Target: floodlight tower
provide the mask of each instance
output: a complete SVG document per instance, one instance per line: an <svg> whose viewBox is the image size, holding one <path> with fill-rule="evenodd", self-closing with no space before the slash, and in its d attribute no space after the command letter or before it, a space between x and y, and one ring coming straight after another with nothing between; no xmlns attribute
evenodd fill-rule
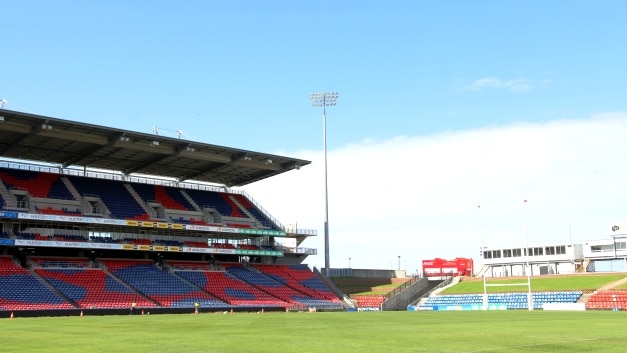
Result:
<svg viewBox="0 0 627 353"><path fill-rule="evenodd" d="M528 240L527 216L527 209L526 209L528 201L527 199L523 199L524 217L524 228L526 248L526 264L528 295L528 310L532 311L534 308L533 297L531 289L531 274L530 255L531 257L530 250Z"/></svg>
<svg viewBox="0 0 627 353"><path fill-rule="evenodd" d="M326 276L330 277L330 267L329 244L328 203L328 192L327 169L327 148L326 125L326 106L335 106L338 96L338 92L318 92L309 94L313 107L323 107L323 137L324 159L324 177L325 199L325 217L324 230L325 252L325 266Z"/></svg>
<svg viewBox="0 0 627 353"><path fill-rule="evenodd" d="M0 99L0 109L3 109L4 104L8 103L7 102L7 100L6 99L2 99L1 101Z"/></svg>

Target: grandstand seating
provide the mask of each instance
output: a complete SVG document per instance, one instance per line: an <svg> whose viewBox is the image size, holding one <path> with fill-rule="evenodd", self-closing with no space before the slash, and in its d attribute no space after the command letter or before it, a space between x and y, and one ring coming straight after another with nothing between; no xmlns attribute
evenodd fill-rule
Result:
<svg viewBox="0 0 627 353"><path fill-rule="evenodd" d="M34 261L43 268L36 268L35 272L43 278L50 284L71 300L75 302L81 308L129 308L132 302L136 302L138 307L156 307L154 303L146 299L126 286L119 282L99 268L80 267L70 268L63 268L65 264L83 265L76 259L39 259Z"/></svg>
<svg viewBox="0 0 627 353"><path fill-rule="evenodd" d="M82 196L93 195L99 197L107 207L111 213L111 218L148 220L149 217L143 208L133 197L127 190L122 182L113 180L96 179L84 177L68 176L71 182Z"/></svg>
<svg viewBox="0 0 627 353"><path fill-rule="evenodd" d="M227 243L220 243L215 242L211 243L211 245L212 248L226 249L235 249L235 247L233 244Z"/></svg>
<svg viewBox="0 0 627 353"><path fill-rule="evenodd" d="M94 267L90 263L88 259L84 258L53 257L30 256L29 261L37 267L46 268L83 268Z"/></svg>
<svg viewBox="0 0 627 353"><path fill-rule="evenodd" d="M152 244L151 240L143 238L124 238L123 241L125 243L139 245L152 245Z"/></svg>
<svg viewBox="0 0 627 353"><path fill-rule="evenodd" d="M238 279L223 271L210 271L207 269L198 270L193 263L179 264L169 264L176 268L175 273L205 290L211 294L232 306L241 307L286 307L290 305L286 302L274 297Z"/></svg>
<svg viewBox="0 0 627 353"><path fill-rule="evenodd" d="M244 250L260 250L260 248L258 246L250 244L238 244L237 248Z"/></svg>
<svg viewBox="0 0 627 353"><path fill-rule="evenodd" d="M73 200L74 198L63 182L58 174L40 172L17 169L0 168L0 178L8 188L27 190L29 194L33 197L55 199Z"/></svg>
<svg viewBox="0 0 627 353"><path fill-rule="evenodd" d="M283 283L272 277L252 269L239 265L224 266L229 273L242 280L280 299L293 305L308 307L338 307L339 304L330 300L310 296L291 287Z"/></svg>
<svg viewBox="0 0 627 353"><path fill-rule="evenodd" d="M327 300L337 304L341 301L324 284L306 265L255 265L255 267L263 273L294 289L295 289L313 298L318 298Z"/></svg>
<svg viewBox="0 0 627 353"><path fill-rule="evenodd" d="M75 307L55 293L34 276L27 270L13 262L12 258L7 256L0 256L0 310L29 310L52 309L71 309Z"/></svg>
<svg viewBox="0 0 627 353"><path fill-rule="evenodd" d="M483 306L483 294L460 294L458 295L436 295L429 297L422 306L429 307L470 305ZM545 303L575 303L582 295L583 291L558 291L554 292L532 292L533 302L534 309L541 309ZM528 293L524 292L514 292L510 293L488 293L488 305L504 305L509 309L528 309Z"/></svg>
<svg viewBox="0 0 627 353"><path fill-rule="evenodd" d="M199 207L210 207L216 209L220 214L230 218L223 223L206 223L202 218L196 217L185 218L180 216L171 221L183 224L227 226L234 228L252 228L257 221L266 229L277 229L276 225L248 199L244 195L221 192L189 189L180 189L168 186L137 183L125 183L121 181L90 178L71 175L66 177L82 196L92 196L99 197L111 213L110 218L146 221L151 218L126 188L126 184L131 186L144 202L158 202L167 209L187 211L200 211L184 196L185 192ZM74 200L73 196L58 174L6 168L0 168L0 178L8 188L27 190L31 196L40 198ZM42 214L61 215L82 215L81 209L68 206L44 205L35 206L35 211ZM0 205L4 204L5 200L0 198ZM249 218L250 214L254 219Z"/></svg>
<svg viewBox="0 0 627 353"><path fill-rule="evenodd" d="M276 225L247 198L243 195L239 194L232 194L231 197L235 198L240 205L244 208L258 221L262 224L264 228L277 229Z"/></svg>
<svg viewBox="0 0 627 353"><path fill-rule="evenodd" d="M222 216L237 217L244 217L244 216L236 205L228 198L228 194L219 192L190 189L185 189L184 192L188 194L201 208L215 208Z"/></svg>
<svg viewBox="0 0 627 353"><path fill-rule="evenodd" d="M185 243L184 244L191 247L202 248L209 248L209 246L206 242L196 241L185 241Z"/></svg>
<svg viewBox="0 0 627 353"><path fill-rule="evenodd" d="M194 307L194 303L197 301L204 307L218 307L227 306L226 303L210 295L206 292L192 285L175 275L157 267L150 262L138 260L107 260L100 260L109 270L115 276L147 297L164 307Z"/></svg>
<svg viewBox="0 0 627 353"><path fill-rule="evenodd" d="M156 239L152 242L156 245L171 246L183 246L184 244L183 242L176 240L158 239ZM203 242L203 243L206 247L206 243Z"/></svg>
<svg viewBox="0 0 627 353"><path fill-rule="evenodd" d="M367 308L379 308L384 301L386 300L386 296L374 295L351 295L351 299L356 301L358 307L362 308L366 307Z"/></svg>
<svg viewBox="0 0 627 353"><path fill-rule="evenodd" d="M165 209L192 211L196 210L188 201L180 192L178 189L160 185L155 185L136 183L131 184L131 186L144 201L145 202L150 202L154 201L160 203Z"/></svg>
<svg viewBox="0 0 627 353"><path fill-rule="evenodd" d="M73 242L86 242L87 240L86 238L81 235L58 234L57 234L53 237L58 241Z"/></svg>
<svg viewBox="0 0 627 353"><path fill-rule="evenodd" d="M586 303L586 310L619 310L623 311L627 310L627 290L603 290L596 292L590 297Z"/></svg>
<svg viewBox="0 0 627 353"><path fill-rule="evenodd" d="M39 207L35 205L35 211L41 214L63 215L75 216L82 215L82 212L78 209L71 210L65 207L59 208L54 208L51 206L43 207Z"/></svg>

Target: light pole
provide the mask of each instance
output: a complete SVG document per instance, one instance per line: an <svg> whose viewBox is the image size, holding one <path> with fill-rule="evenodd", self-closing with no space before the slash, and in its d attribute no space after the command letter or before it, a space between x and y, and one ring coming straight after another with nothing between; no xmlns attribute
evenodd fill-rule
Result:
<svg viewBox="0 0 627 353"><path fill-rule="evenodd" d="M399 254L398 259L398 270L400 271L401 266L400 264L401 260L400 262L401 257Z"/></svg>
<svg viewBox="0 0 627 353"><path fill-rule="evenodd" d="M528 243L527 218L527 213L526 206L528 202L525 198L523 203L524 211L524 228L526 248L526 263L527 271L526 269L527 274L528 298L528 310L532 311L534 307L533 298L531 290L531 273L530 258L531 254L530 253L530 249Z"/></svg>
<svg viewBox="0 0 627 353"><path fill-rule="evenodd" d="M484 252L486 248L485 249L484 242L484 235L483 218L480 205L478 205L477 208L479 212L480 221L480 225L481 241L480 254L483 268L484 266L485 268ZM476 270L474 268L472 270L472 274L475 275L474 271ZM473 262L473 266L474 267L474 263Z"/></svg>
<svg viewBox="0 0 627 353"><path fill-rule="evenodd" d="M330 266L329 243L328 200L327 162L327 139L326 134L326 106L335 106L338 96L338 92L318 92L316 93L311 93L310 97L313 107L323 107L323 136L324 158L324 178L325 200L325 217L324 230L325 252L325 262L326 276L330 277Z"/></svg>
<svg viewBox="0 0 627 353"><path fill-rule="evenodd" d="M350 270L351 266L351 259L349 256L348 263L348 267Z"/></svg>

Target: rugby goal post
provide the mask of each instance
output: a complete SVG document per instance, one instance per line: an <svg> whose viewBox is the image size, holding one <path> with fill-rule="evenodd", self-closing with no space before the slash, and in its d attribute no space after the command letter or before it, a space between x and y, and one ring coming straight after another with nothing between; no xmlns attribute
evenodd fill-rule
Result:
<svg viewBox="0 0 627 353"><path fill-rule="evenodd" d="M496 283L488 284L485 274L483 277L483 285L484 289L483 300L483 310L488 310L488 298L487 287L497 287L502 286L500 287L511 286L527 286L528 290L527 295L527 305L529 311L533 311L534 307L533 298L531 290L531 285L529 272L527 272L527 281L518 283Z"/></svg>

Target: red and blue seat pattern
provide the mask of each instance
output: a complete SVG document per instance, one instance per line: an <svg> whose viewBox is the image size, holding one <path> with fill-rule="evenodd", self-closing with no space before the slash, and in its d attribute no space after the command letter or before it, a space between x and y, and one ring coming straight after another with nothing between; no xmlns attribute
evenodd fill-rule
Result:
<svg viewBox="0 0 627 353"><path fill-rule="evenodd" d="M0 310L28 310L51 309L71 309L75 307L69 303L54 292L42 283L29 272L14 262L11 257L4 256L0 256Z"/></svg>
<svg viewBox="0 0 627 353"><path fill-rule="evenodd" d="M177 276L157 267L150 263L134 261L130 261L125 265L123 260L102 260L112 274L147 297L164 307L194 307L194 303L198 302L204 307L218 307L227 306L226 303L210 295L206 292L190 284Z"/></svg>
<svg viewBox="0 0 627 353"><path fill-rule="evenodd" d="M288 307L288 303L270 295L222 271L200 271L176 270L175 273L205 290L225 302L232 306L257 307L261 306L270 307Z"/></svg>
<svg viewBox="0 0 627 353"><path fill-rule="evenodd" d="M63 182L58 174L40 172L17 169L0 168L0 180L2 180L7 188L11 188L27 190L31 196L41 198L57 199L70 200L74 200L74 198Z"/></svg>
<svg viewBox="0 0 627 353"><path fill-rule="evenodd" d="M57 269L40 268L35 269L36 273L57 289L64 295L77 304L81 308L129 308L132 302L136 302L138 307L156 307L155 303L151 302L105 273L102 269L96 268L79 268Z"/></svg>
<svg viewBox="0 0 627 353"><path fill-rule="evenodd" d="M337 302L321 298L318 296L311 296L284 283L275 276L267 275L240 265L235 265L226 267L227 271L236 277L276 297L293 305L322 308L323 307L340 307L339 300Z"/></svg>

